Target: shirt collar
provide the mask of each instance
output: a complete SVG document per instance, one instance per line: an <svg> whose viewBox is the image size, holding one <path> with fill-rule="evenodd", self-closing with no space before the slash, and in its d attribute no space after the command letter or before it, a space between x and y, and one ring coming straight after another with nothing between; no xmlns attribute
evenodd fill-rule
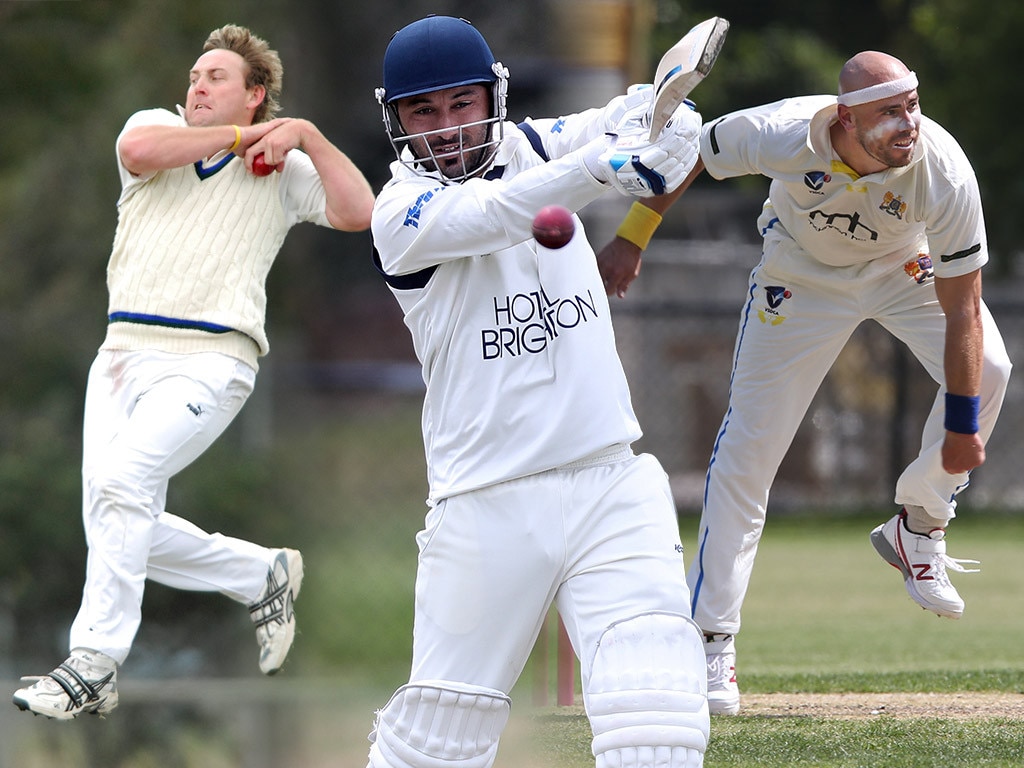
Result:
<svg viewBox="0 0 1024 768"><path fill-rule="evenodd" d="M807 144L813 153L824 159L831 161L834 155L830 135L830 127L838 120L837 111L838 105L834 102L818 110L811 118L807 139Z"/></svg>

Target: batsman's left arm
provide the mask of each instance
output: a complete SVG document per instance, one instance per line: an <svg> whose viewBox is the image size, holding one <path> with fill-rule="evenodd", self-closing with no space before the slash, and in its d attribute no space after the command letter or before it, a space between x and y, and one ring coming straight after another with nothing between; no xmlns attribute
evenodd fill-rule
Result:
<svg viewBox="0 0 1024 768"><path fill-rule="evenodd" d="M598 265L607 295L614 295L623 298L632 282L639 276L643 254L653 233L666 213L705 169L700 157L681 185L671 193L636 200L614 236L597 254ZM641 206L647 210L638 210L636 206Z"/></svg>

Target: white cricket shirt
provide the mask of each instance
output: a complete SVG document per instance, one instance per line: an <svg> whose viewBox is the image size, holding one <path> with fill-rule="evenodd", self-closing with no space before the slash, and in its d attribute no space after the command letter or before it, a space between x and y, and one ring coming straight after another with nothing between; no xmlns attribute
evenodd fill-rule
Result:
<svg viewBox="0 0 1024 768"><path fill-rule="evenodd" d="M377 197L371 227L380 267L403 310L427 388L422 417L431 501L561 466L617 444L630 444L641 436L615 343L607 299L592 250L577 216L575 237L563 249L547 250L537 245L529 232L534 212L554 202L576 211L609 189L591 176L576 154L566 154L605 132L604 114L595 110L557 120L527 121L527 132L507 122L504 140L488 177L451 185L417 175L397 162L392 164L393 177ZM533 139L552 160L546 163L529 139Z"/></svg>
<svg viewBox="0 0 1024 768"><path fill-rule="evenodd" d="M923 116L913 161L909 165L860 177L833 153L828 127L836 120L836 96L814 96L786 99L775 103L731 113L702 127L701 156L709 173L718 179L756 173L771 178L769 197L758 223L762 233L773 231L790 237L808 256L828 266L847 267L880 259L914 261L928 253L937 277L954 277L972 272L987 263L988 255L981 201L974 170L957 141L935 122Z"/></svg>

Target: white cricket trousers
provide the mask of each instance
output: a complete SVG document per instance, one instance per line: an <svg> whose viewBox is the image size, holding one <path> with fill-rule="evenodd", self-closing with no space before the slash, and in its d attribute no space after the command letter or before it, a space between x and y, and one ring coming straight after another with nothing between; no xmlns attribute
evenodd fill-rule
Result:
<svg viewBox="0 0 1024 768"><path fill-rule="evenodd" d="M704 502L698 535L698 548L688 573L694 619L705 632L736 634L740 627L740 613L765 520L770 488L780 465L819 386L858 324L873 319L907 346L940 387L924 427L920 452L898 479L894 503L922 506L933 518L949 519L954 516L956 494L968 485L968 474L949 475L941 466L941 447L944 436L944 370L945 321L931 279L920 285L903 270L903 260L881 259L859 267L835 268L810 259L787 241L767 238L764 258L751 274L747 304L742 311L735 349L728 409L715 442L706 477ZM986 306L981 308L984 325L984 363L978 433L987 442L998 417L1011 366L1000 334ZM773 287L789 290L773 314L764 314L766 290Z"/></svg>
<svg viewBox="0 0 1024 768"><path fill-rule="evenodd" d="M522 671L554 599L580 663L585 691L599 638L612 623L654 611L690 616L677 517L666 474L655 458L622 447L615 456L586 461L441 500L428 513L424 529L417 537L420 552L415 591L413 658L410 680L449 680L509 692Z"/></svg>
<svg viewBox="0 0 1024 768"><path fill-rule="evenodd" d="M145 578L182 590L217 591L243 604L254 601L264 588L272 550L245 541L207 532L164 510L169 479L201 455L228 426L253 390L256 372L246 364L218 353L172 354L154 351L100 351L90 370L85 401L83 436L83 519L88 550L83 602L70 630L70 648L85 647L100 651L123 663L128 654L140 622Z"/></svg>

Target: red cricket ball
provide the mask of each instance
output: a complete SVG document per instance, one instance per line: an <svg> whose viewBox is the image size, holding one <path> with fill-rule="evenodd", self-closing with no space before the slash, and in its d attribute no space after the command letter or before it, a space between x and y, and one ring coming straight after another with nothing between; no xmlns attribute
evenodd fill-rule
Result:
<svg viewBox="0 0 1024 768"><path fill-rule="evenodd" d="M538 244L549 249L556 249L564 247L573 237L575 229L572 213L565 207L558 205L548 205L538 211L533 220L532 227L532 233Z"/></svg>
<svg viewBox="0 0 1024 768"><path fill-rule="evenodd" d="M264 154L260 153L253 158L252 167L253 174L257 176L266 176L274 172L277 166L268 165L265 161Z"/></svg>

